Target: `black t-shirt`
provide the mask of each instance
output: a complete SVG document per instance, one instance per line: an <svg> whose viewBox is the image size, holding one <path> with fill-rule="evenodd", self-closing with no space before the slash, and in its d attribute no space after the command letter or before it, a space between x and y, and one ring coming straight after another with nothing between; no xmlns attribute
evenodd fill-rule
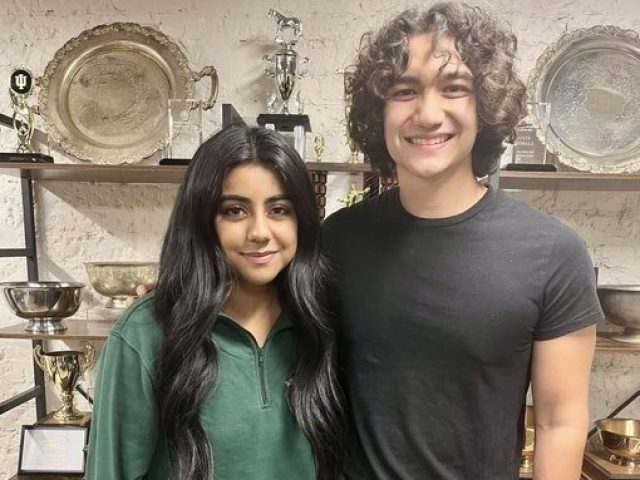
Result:
<svg viewBox="0 0 640 480"><path fill-rule="evenodd" d="M532 341L559 337L603 319L596 293L593 267L583 241L566 226L499 191L490 189L476 205L458 216L442 219L423 219L412 216L402 207L397 189L338 212L326 220L323 227L323 246L333 268L333 310L336 316L340 363L344 374L355 435L345 470L347 479L450 480L512 480L517 478L522 442L523 411L530 374Z"/></svg>

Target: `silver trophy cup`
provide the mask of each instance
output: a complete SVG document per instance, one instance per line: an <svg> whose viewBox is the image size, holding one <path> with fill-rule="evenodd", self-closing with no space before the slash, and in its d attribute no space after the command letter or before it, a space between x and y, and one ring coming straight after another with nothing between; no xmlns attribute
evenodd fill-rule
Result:
<svg viewBox="0 0 640 480"><path fill-rule="evenodd" d="M268 113L298 114L303 113L298 90L297 95L293 95L297 85L297 80L305 76L308 71L309 61L307 57L298 60L298 54L293 48L302 34L302 23L295 17L287 17L272 9L267 15L275 19L277 27L275 40L281 47L275 54L263 56L262 61L267 75L275 80L276 94L272 95L267 102Z"/></svg>

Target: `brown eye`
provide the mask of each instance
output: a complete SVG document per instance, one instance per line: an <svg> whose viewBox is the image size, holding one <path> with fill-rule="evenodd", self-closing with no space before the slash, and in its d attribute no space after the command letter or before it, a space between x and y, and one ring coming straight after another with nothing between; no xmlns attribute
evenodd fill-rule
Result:
<svg viewBox="0 0 640 480"><path fill-rule="evenodd" d="M411 100L417 96L417 92L415 89L406 87L397 87L390 90L389 99L404 101L402 100Z"/></svg>
<svg viewBox="0 0 640 480"><path fill-rule="evenodd" d="M221 214L226 217L235 219L240 218L244 218L247 214L246 210L242 207L238 206L229 206L221 209Z"/></svg>
<svg viewBox="0 0 640 480"><path fill-rule="evenodd" d="M288 206L284 205L275 205L271 207L270 211L270 215L274 216L275 217L285 217L291 215L293 212L292 208Z"/></svg>
<svg viewBox="0 0 640 480"><path fill-rule="evenodd" d="M471 88L466 85L462 84L449 84L444 87L444 92L451 97L460 97L468 95L472 92Z"/></svg>

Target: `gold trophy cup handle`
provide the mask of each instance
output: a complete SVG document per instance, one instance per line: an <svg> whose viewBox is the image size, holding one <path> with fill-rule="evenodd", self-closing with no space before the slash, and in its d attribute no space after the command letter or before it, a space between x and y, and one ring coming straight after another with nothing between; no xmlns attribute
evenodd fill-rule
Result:
<svg viewBox="0 0 640 480"><path fill-rule="evenodd" d="M82 375L89 367L93 363L95 356L95 348L91 345L88 344L84 346L84 354L79 356L80 368L80 374Z"/></svg>
<svg viewBox="0 0 640 480"><path fill-rule="evenodd" d="M42 353L42 349L41 345L36 345L36 346L33 351L34 360L35 360L38 365L42 370L44 372L48 379L50 379L50 374L48 370L44 359L44 355Z"/></svg>

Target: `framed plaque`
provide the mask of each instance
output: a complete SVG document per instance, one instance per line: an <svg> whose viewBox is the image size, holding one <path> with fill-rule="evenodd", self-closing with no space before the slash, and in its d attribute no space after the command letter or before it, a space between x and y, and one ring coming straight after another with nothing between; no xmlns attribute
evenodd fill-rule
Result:
<svg viewBox="0 0 640 480"><path fill-rule="evenodd" d="M35 425L31 426L22 426L18 475L39 474L83 475L85 470L86 448L88 437L88 427L74 426L58 426Z"/></svg>

